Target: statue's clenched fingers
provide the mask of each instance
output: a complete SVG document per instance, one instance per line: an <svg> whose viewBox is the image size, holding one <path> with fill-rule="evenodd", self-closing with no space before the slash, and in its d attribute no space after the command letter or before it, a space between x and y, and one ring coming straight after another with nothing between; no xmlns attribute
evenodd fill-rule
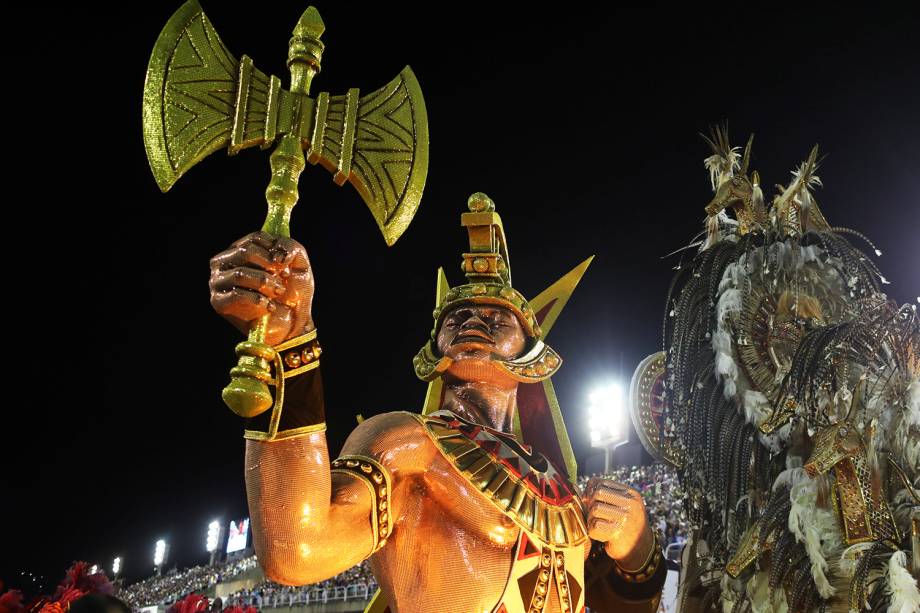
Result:
<svg viewBox="0 0 920 613"><path fill-rule="evenodd" d="M228 291L237 287L254 290L269 298L276 298L285 294L286 290L284 283L272 274L257 269L245 267L238 267L227 270L216 270L212 272L209 285L212 292L221 292Z"/></svg>
<svg viewBox="0 0 920 613"><path fill-rule="evenodd" d="M585 488L585 495L587 498L591 498L596 490L598 486L604 479L597 477L593 477L589 479L589 480Z"/></svg>
<svg viewBox="0 0 920 613"><path fill-rule="evenodd" d="M608 482L599 484L593 492L591 496L591 500L595 500L602 501L607 503L623 505L628 505L631 500L637 500L630 489L618 484Z"/></svg>
<svg viewBox="0 0 920 613"><path fill-rule="evenodd" d="M603 479L598 481L598 489L603 489L623 493L633 492L634 490L625 484L615 481L607 479Z"/></svg>
<svg viewBox="0 0 920 613"><path fill-rule="evenodd" d="M273 271L277 269L277 265L273 263L269 251L263 247L254 243L248 243L232 247L212 257L210 261L211 270L218 269L223 270L240 266L249 266L259 268L264 270Z"/></svg>
<svg viewBox="0 0 920 613"><path fill-rule="evenodd" d="M594 540L604 542L610 540L613 536L617 528L614 522L598 517L593 517L588 520L587 524L589 537Z"/></svg>
<svg viewBox="0 0 920 613"><path fill-rule="evenodd" d="M308 270L310 266L309 258L305 248L300 243L293 239L288 237L278 237L271 250L273 261L277 264L295 271L299 271Z"/></svg>
<svg viewBox="0 0 920 613"><path fill-rule="evenodd" d="M253 232L234 242L232 246L211 258L209 283L213 308L239 330L245 333L249 331L251 324L269 314L264 341L271 346L314 329L311 314L314 291L313 276L306 250L300 243L288 237L281 237L265 232Z"/></svg>
<svg viewBox="0 0 920 613"><path fill-rule="evenodd" d="M629 514L628 508L614 504L596 501L591 507L589 513L589 517L595 517L606 520L615 522L619 522Z"/></svg>
<svg viewBox="0 0 920 613"><path fill-rule="evenodd" d="M254 243L267 250L271 249L275 242L276 237L264 231L257 231L251 233L232 243L231 247L243 246L249 243Z"/></svg>
<svg viewBox="0 0 920 613"><path fill-rule="evenodd" d="M280 296L276 299L293 308L297 308L301 306L311 307L314 288L310 271L299 271L291 274L285 281L286 291Z"/></svg>
<svg viewBox="0 0 920 613"><path fill-rule="evenodd" d="M211 297L211 303L213 307L219 314L247 322L255 320L271 312L276 308L268 297L251 290L236 288L227 291L213 293Z"/></svg>

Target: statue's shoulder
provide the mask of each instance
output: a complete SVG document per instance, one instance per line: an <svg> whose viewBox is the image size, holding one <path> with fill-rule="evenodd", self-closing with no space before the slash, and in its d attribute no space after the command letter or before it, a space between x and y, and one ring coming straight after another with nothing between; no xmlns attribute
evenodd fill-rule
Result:
<svg viewBox="0 0 920 613"><path fill-rule="evenodd" d="M403 436L424 432L424 416L406 411L393 411L375 415L361 422L355 432L360 430L365 431L368 435L385 436Z"/></svg>
<svg viewBox="0 0 920 613"><path fill-rule="evenodd" d="M372 458L392 469L405 470L415 466L423 467L428 465L434 455L438 453L436 448L428 434L420 415L404 411L395 411L376 415L365 420L358 425L346 441L342 451L342 455L360 455Z"/></svg>

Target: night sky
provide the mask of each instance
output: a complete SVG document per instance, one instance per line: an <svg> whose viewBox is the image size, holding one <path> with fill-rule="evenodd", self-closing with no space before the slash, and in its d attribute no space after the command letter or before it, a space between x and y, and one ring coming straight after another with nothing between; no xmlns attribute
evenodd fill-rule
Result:
<svg viewBox="0 0 920 613"><path fill-rule="evenodd" d="M421 208L405 235L389 250L354 188L336 186L324 168L307 166L291 231L309 250L318 283L314 312L322 344L330 449L335 454L360 414L419 409L426 387L412 375L411 359L430 331L436 268L443 265L452 284L462 282L458 262L467 242L458 222L469 194L482 190L494 198L508 235L515 286L530 298L592 253L597 257L548 340L567 362L554 380L578 457L588 454L585 403L590 386L630 372L642 357L659 349L665 294L677 258L661 259L698 233L711 192L702 161L709 153L697 133L726 119L736 145L756 132L752 167L760 172L768 199L816 142L826 155L816 198L830 224L859 229L885 252L878 262L897 302L916 302L920 289L920 17L864 3L864 14L837 6L820 11L765 9L744 15L718 3L681 16L664 4L599 10L568 4L497 12L491 4L431 4L424 8L326 2L318 5L327 27L321 74L313 81L313 93L371 92L410 63L422 86L430 121L430 168ZM0 535L0 578L15 585L22 570L44 575L50 590L74 558L107 566L120 554L128 580L150 575L154 540L165 537L179 566L203 563L206 523L247 516L242 469L242 423L219 400L239 334L211 311L208 299L208 257L263 224L269 153L252 148L231 159L219 151L194 168L164 196L149 171L141 133L141 97L147 61L157 35L179 2L151 2L108 11L83 5L36 15L35 45L8 56L7 88L19 109L7 115L7 155L19 156L8 179L8 238L7 332L26 336L8 345L2 450L3 531ZM211 0L202 4L229 50L287 81L287 41L305 3L261 2L243 12L234 3Z"/></svg>

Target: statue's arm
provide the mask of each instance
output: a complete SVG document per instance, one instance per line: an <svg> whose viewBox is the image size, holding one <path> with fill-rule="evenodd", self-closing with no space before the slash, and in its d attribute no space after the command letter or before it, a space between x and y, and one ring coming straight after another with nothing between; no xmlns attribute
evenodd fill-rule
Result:
<svg viewBox="0 0 920 613"><path fill-rule="evenodd" d="M354 480L331 476L325 433L316 432L272 442L250 440L246 441L245 478L256 553L267 577L282 584L299 585L318 582L335 575L360 562L370 554L372 539L368 518L371 506L371 494Z"/></svg>
<svg viewBox="0 0 920 613"><path fill-rule="evenodd" d="M408 471L402 454L387 452L388 446L406 435L406 427L418 433L422 426L408 414L391 414L366 421L353 432L342 453L362 456L362 461L330 462L327 446L322 385L319 364L321 351L311 313L314 290L312 270L305 248L293 239L257 232L240 239L211 259L211 304L217 312L244 333L257 321L267 317L265 340L280 358L281 384L275 383L273 408L246 421L245 477L256 551L268 577L282 583L300 585L326 579L358 563L384 545L390 528L389 495Z"/></svg>
<svg viewBox="0 0 920 613"><path fill-rule="evenodd" d="M393 527L389 520L399 516L401 486L424 465L431 446L417 421L407 413L389 413L366 420L351 433L343 448L340 462L330 462L325 432L314 432L272 442L248 440L246 446L245 476L256 552L267 577L280 583L298 585L317 582L336 575L360 562L385 545Z"/></svg>

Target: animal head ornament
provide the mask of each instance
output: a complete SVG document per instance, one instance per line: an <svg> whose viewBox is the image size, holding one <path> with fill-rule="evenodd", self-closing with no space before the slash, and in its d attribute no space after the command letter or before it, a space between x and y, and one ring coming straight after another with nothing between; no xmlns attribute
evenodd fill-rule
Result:
<svg viewBox="0 0 920 613"><path fill-rule="evenodd" d="M738 224L737 232L742 235L766 224L767 218L762 195L759 176L755 170L749 178L747 173L750 164L753 135L749 138L739 165L737 150L729 145L727 127L715 127L710 137L703 137L714 153L704 161L705 165L710 172L710 177L715 195L705 209L708 216L714 218L727 208L733 210Z"/></svg>

